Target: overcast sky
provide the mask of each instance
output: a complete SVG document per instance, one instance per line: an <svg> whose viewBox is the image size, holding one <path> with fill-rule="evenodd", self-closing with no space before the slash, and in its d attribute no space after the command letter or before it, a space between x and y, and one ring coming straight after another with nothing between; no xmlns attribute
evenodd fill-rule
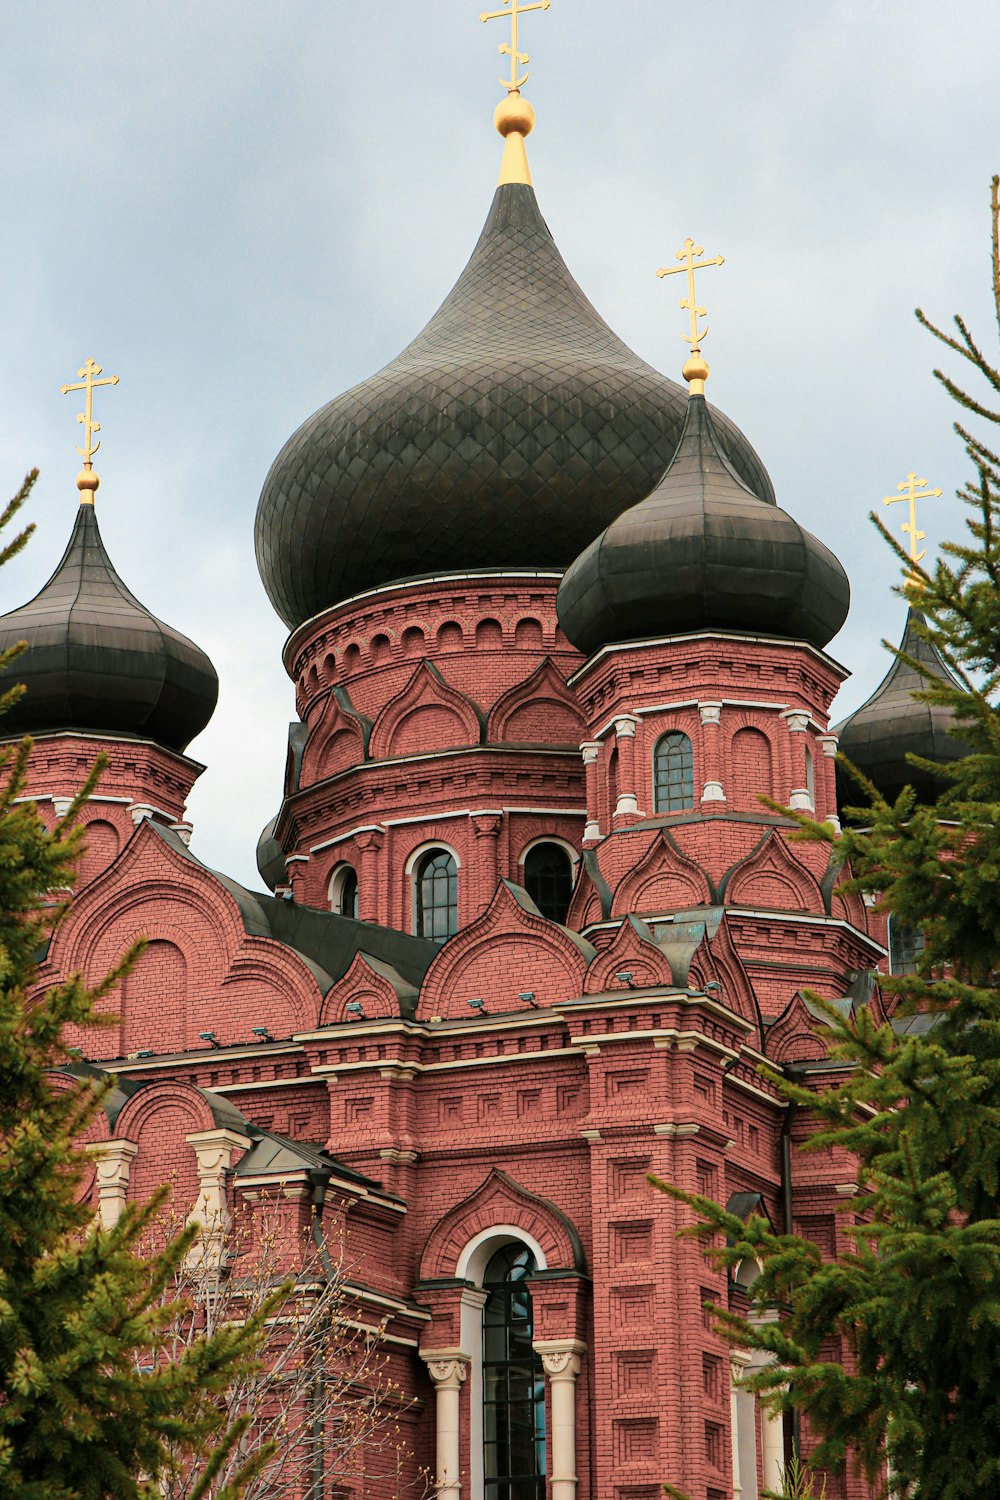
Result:
<svg viewBox="0 0 1000 1500"><path fill-rule="evenodd" d="M114 563L142 602L208 650L222 679L218 712L189 752L209 765L191 800L197 854L254 886L257 833L278 806L293 691L279 662L284 633L256 576L251 529L263 477L284 440L313 410L389 361L426 322L462 270L490 205L502 145L490 123L499 95L501 24L479 25L482 0L90 0L26 0L5 8L0 55L0 154L5 212L0 245L0 496L13 491L30 465L43 470L32 509L39 535L0 580L0 611L27 600L53 571L74 518L78 398L57 394L90 354L122 380L101 402L100 524ZM539 125L528 146L540 204L568 264L599 310L639 353L674 376L683 360L675 295L652 274L691 235L727 262L703 288L711 310L711 395L744 429L771 471L780 502L836 550L852 579L855 606L831 651L855 673L837 703L838 716L864 699L886 669L879 638L902 630L894 561L876 540L865 515L912 467L947 493L924 513L931 544L959 531L965 466L948 400L931 378L938 351L911 315L916 304L941 321L960 309L996 350L989 291L988 179L1000 166L996 111L1000 17L996 0L712 0L558 0L523 23Z"/></svg>

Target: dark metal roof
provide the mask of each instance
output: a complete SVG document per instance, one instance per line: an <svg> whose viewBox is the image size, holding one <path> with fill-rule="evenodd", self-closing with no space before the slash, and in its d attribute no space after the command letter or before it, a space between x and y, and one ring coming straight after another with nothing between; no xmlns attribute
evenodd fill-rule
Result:
<svg viewBox="0 0 1000 1500"><path fill-rule="evenodd" d="M359 951L393 970L406 985L418 988L434 957L441 951L438 943L391 929L249 890L219 871L209 871L237 902L245 930L249 935L270 937L296 952L314 974L324 995L347 972ZM175 832L150 819L148 827L186 861L202 864Z"/></svg>
<svg viewBox="0 0 1000 1500"><path fill-rule="evenodd" d="M103 544L93 505L81 504L65 553L50 580L30 602L0 618L0 651L24 639L29 644L12 669L12 680L26 684L27 693L3 718L2 732L71 730L140 735L180 752L209 722L218 698L218 681L212 662L193 642L152 615L130 592L114 569Z"/></svg>
<svg viewBox="0 0 1000 1500"><path fill-rule="evenodd" d="M648 497L611 523L567 570L556 600L562 630L579 649L590 652L605 644L713 628L802 639L822 648L840 628L849 612L850 590L846 574L834 554L785 512L751 491L727 458L714 420L703 397L691 397L683 434L669 468Z"/></svg>
<svg viewBox="0 0 1000 1500"><path fill-rule="evenodd" d="M969 745L948 732L955 719L948 708L916 699L913 695L926 687L925 680L909 662L897 657L869 700L838 727L841 751L871 780L886 799L893 803L905 786L913 786L920 801L934 802L946 788L947 782L907 763L908 752L945 765L972 753ZM938 651L918 634L916 624L924 619L920 612L909 608L900 651L925 665L936 678L955 684L954 678ZM854 805L864 801L864 794L853 779L838 768L838 792L841 805Z"/></svg>
<svg viewBox="0 0 1000 1500"><path fill-rule="evenodd" d="M290 628L368 587L429 573L524 566L564 567L608 522L649 493L674 451L684 422L684 390L637 357L600 317L566 268L529 186L500 186L473 257L438 313L402 354L379 373L317 411L286 443L265 481L256 519L257 564L272 604ZM771 500L770 481L760 461L736 426L719 414L720 442L752 489Z"/></svg>

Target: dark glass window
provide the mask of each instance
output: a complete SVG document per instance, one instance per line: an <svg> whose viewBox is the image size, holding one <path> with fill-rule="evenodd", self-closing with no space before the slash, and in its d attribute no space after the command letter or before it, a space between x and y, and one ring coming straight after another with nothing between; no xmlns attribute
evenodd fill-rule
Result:
<svg viewBox="0 0 1000 1500"><path fill-rule="evenodd" d="M454 857L445 850L431 850L420 859L415 872L415 884L416 932L418 936L443 941L457 932L457 867Z"/></svg>
<svg viewBox="0 0 1000 1500"><path fill-rule="evenodd" d="M496 1253L487 1266L482 1287L488 1296L484 1307L483 1362L484 1467L486 1500L545 1500L545 1421L544 1376L539 1358L532 1348L533 1327L531 1297L524 1281L536 1271L535 1259L524 1245L510 1243Z"/></svg>
<svg viewBox="0 0 1000 1500"><path fill-rule="evenodd" d="M891 919L889 925L890 955L890 971L892 975L901 976L916 974L925 944L923 932Z"/></svg>
<svg viewBox="0 0 1000 1500"><path fill-rule="evenodd" d="M673 730L661 737L657 744L654 756L654 812L662 813L693 809L694 804L693 754L691 742L685 734Z"/></svg>
<svg viewBox="0 0 1000 1500"><path fill-rule="evenodd" d="M336 878L334 893L334 910L340 915L354 919L358 918L358 875L352 867L347 866L340 871Z"/></svg>
<svg viewBox="0 0 1000 1500"><path fill-rule="evenodd" d="M559 923L565 923L573 887L573 870L571 858L560 845L547 842L533 845L525 855L523 864L524 887L544 917Z"/></svg>

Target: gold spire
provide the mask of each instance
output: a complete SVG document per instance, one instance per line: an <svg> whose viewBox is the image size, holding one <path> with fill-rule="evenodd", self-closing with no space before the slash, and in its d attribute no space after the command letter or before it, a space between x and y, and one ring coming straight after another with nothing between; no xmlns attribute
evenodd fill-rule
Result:
<svg viewBox="0 0 1000 1500"><path fill-rule="evenodd" d="M81 494L81 504L93 504L95 494L100 482L98 476L93 470L93 458L100 447L100 441L93 441L101 429L101 424L93 419L93 391L97 387L118 385L120 378L116 375L100 379L102 368L92 358L88 358L84 366L78 371L79 383L62 385L59 393L64 394L81 390L85 392L85 411L77 415L77 422L84 426L84 445L76 447L84 462L83 470L78 474L76 482Z"/></svg>
<svg viewBox="0 0 1000 1500"><path fill-rule="evenodd" d="M551 0L532 0L527 5L518 0L501 0L501 10L482 12L479 19L484 23L497 19L509 19L511 23L511 42L500 44L500 54L511 58L510 79L501 78L500 82L507 91L507 98L498 105L494 117L495 128L506 140L498 185L512 184L533 185L524 141L535 125L535 112L529 102L521 97L520 90L530 75L526 68L530 60L529 53L519 51L519 21L523 14L550 9Z"/></svg>
<svg viewBox="0 0 1000 1500"><path fill-rule="evenodd" d="M656 274L660 279L686 270L688 281L688 297L680 300L679 307L690 312L690 334L680 334L691 347L691 356L684 365L682 374L688 382L690 395L703 395L710 368L701 354L700 343L708 334L708 325L699 330L699 319L706 316L707 308L698 305L696 298L695 271L726 263L722 256L700 261L696 259L704 254L704 248L696 245L690 237L685 240L683 248L675 254L681 265L658 269Z"/></svg>
<svg viewBox="0 0 1000 1500"><path fill-rule="evenodd" d="M917 500L940 497L943 493L940 488L926 489L927 482L926 478L918 478L915 471L910 471L905 480L897 485L898 494L883 497L885 505L903 502L909 502L909 520L902 525L902 532L909 537L910 560L915 564L921 562L926 555L926 549L919 550L919 542L926 539L926 533L917 526ZM918 581L915 572L909 578L914 582Z"/></svg>

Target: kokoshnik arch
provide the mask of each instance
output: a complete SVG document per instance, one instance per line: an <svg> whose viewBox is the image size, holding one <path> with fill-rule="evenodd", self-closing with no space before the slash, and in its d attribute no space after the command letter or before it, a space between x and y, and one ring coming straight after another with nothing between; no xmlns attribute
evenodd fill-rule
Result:
<svg viewBox="0 0 1000 1500"><path fill-rule="evenodd" d="M505 143L499 185L470 262L432 320L386 368L310 416L280 451L264 483L255 524L257 560L268 597L290 630L283 659L297 696L279 805L257 848L264 893L249 890L197 861L184 803L202 767L185 752L216 706L217 674L200 648L148 612L115 573L97 523L93 360L83 367L81 502L63 558L38 596L0 620L0 647L27 640L19 668L29 691L4 722L7 734L34 733L31 791L51 819L61 816L100 748L110 764L85 813L89 839L72 912L43 959L42 985L76 969L96 978L142 933L150 947L115 1002L116 1026L75 1038L87 1063L115 1076L116 1089L89 1145L95 1169L84 1188L106 1224L172 1174L179 1208L214 1218L280 1193L292 1237L308 1232L317 1170L342 1225L365 1319L386 1326L390 1371L411 1403L400 1415L411 1479L430 1467L443 1496L482 1500L654 1500L667 1477L699 1500L753 1500L785 1462L787 1434L733 1384L743 1368L702 1312L705 1300L746 1306L746 1276L727 1285L676 1237L676 1208L647 1187L647 1172L795 1227L829 1250L843 1242L848 1160L793 1154L786 1181L779 1146L786 1115L767 1069L794 1064L820 1085L827 1071L806 988L846 1007L881 1006L878 970L912 962L919 934L888 933L818 846L789 843L790 824L762 807L761 793L836 822L841 801L833 758L839 741L889 796L911 776L906 751L940 759L960 752L938 710L912 700L913 670L898 661L867 704L836 730L830 708L847 672L825 651L849 610L848 580L833 553L783 509L748 438L706 400L701 267L722 262L688 240L676 259L688 279L687 391L629 351L573 281L537 205L524 142L534 123L517 23L539 5L505 1L512 72L495 120ZM346 1494L388 1500L396 1484L367 1473ZM829 1500L863 1500L856 1477L832 1476ZM906 650L944 671L907 625Z"/></svg>

